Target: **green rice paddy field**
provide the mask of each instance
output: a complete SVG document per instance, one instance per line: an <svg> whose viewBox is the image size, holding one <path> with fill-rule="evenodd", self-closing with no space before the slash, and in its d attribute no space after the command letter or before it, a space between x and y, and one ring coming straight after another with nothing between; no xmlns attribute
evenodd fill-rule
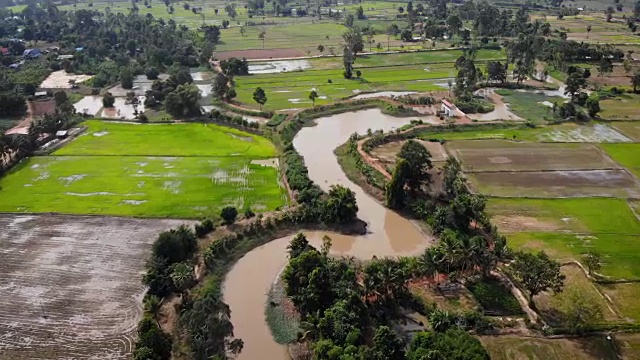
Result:
<svg viewBox="0 0 640 360"><path fill-rule="evenodd" d="M546 250L553 257L564 260L580 260L581 255L591 250L600 252L604 259L601 274L618 279L640 279L640 224L626 200L622 199L591 198L553 199L538 200L530 199L492 199L488 203L488 211L493 216L503 216L510 217L519 216L529 219L536 219L536 226L523 226L518 231L507 233L508 244L515 249L530 251ZM500 228L502 219L498 217L497 224Z"/></svg>
<svg viewBox="0 0 640 360"><path fill-rule="evenodd" d="M358 93L390 90L423 92L443 90L447 89L447 79L455 77L456 71L453 63L463 52L455 50L386 55L366 56L358 57L354 65L354 73L357 69L362 72L361 78L344 79L341 58L323 58L309 60L310 66L309 70L269 74L260 74L235 77L238 101L252 107L259 107L251 98L256 87L261 87L265 90L268 100L264 108L275 110L289 108L312 107L312 102L307 98L311 89L316 89L320 98L316 100L316 104L326 104ZM504 52L500 51L483 50L478 52L477 58L479 62L504 58Z"/></svg>
<svg viewBox="0 0 640 360"><path fill-rule="evenodd" d="M232 205L241 209L249 205L254 211L269 211L285 204L286 197L279 185L277 169L252 163L254 159L274 157L275 149L266 139L228 128L202 124L156 125L142 125L107 123L88 121L88 132L51 156L33 157L23 162L0 179L0 211L13 212L53 212L79 214L97 214L153 217L195 218L218 215L221 207Z"/></svg>

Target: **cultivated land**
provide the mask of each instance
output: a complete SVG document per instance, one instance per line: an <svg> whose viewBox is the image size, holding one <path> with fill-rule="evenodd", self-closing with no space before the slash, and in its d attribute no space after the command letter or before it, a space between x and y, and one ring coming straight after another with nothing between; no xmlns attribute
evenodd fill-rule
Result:
<svg viewBox="0 0 640 360"><path fill-rule="evenodd" d="M499 229L504 229L510 233L506 236L511 247L531 251L544 250L552 256L562 260L581 260L581 255L591 250L599 251L604 257L601 273L606 276L618 279L640 279L640 258L640 223L624 199L604 199L600 198L566 199L492 199L488 203L488 209Z"/></svg>
<svg viewBox="0 0 640 360"><path fill-rule="evenodd" d="M94 120L83 123L88 126L87 132L76 139L66 146L55 152L54 155L111 155L178 156L205 156L222 157L231 156L255 158L271 158L276 154L274 145L265 138L231 128L210 124L193 123L189 124L170 124L148 125L104 122Z"/></svg>
<svg viewBox="0 0 640 360"><path fill-rule="evenodd" d="M87 121L88 131L51 156L34 157L22 162L0 180L3 201L0 205L0 211L15 212L46 212L188 218L215 216L223 206L250 207L258 211L272 210L284 204L286 198L278 183L278 169L253 163L252 160L274 157L275 147L264 138L232 129L209 124L139 125Z"/></svg>
<svg viewBox="0 0 640 360"><path fill-rule="evenodd" d="M619 197L623 198L640 196L640 183L624 170L593 170L591 171L562 171L518 172L478 172L468 174L471 185L477 192L490 196L505 197L556 198L561 197L587 197L591 196L608 197Z"/></svg>
<svg viewBox="0 0 640 360"><path fill-rule="evenodd" d="M516 91L503 89L499 89L495 92L501 96L502 96L502 101L508 104L508 109L523 119L533 121L538 123L542 122L547 118L552 118L552 108L544 104L544 102L561 104L566 100L558 96L551 97L537 93Z"/></svg>
<svg viewBox="0 0 640 360"><path fill-rule="evenodd" d="M611 99L606 99L601 102L602 111L600 115L603 119L612 120L640 120L640 112L637 110L640 109L640 94L623 94Z"/></svg>
<svg viewBox="0 0 640 360"><path fill-rule="evenodd" d="M597 147L591 144L579 143L531 143L497 140L454 140L446 144L447 151L461 160L471 185L478 192L489 196L504 197L536 197L547 198L596 196L629 198L640 196L640 183L625 170L619 169L619 165Z"/></svg>
<svg viewBox="0 0 640 360"><path fill-rule="evenodd" d="M363 92L371 92L389 90L413 91L418 92L442 91L447 89L447 79L455 77L455 59L463 53L458 50L441 50L417 53L378 55L367 55L359 56L354 65L354 71L362 71L361 79L344 79L341 58L321 58L308 60L309 66L308 70L269 74L260 74L235 77L236 84L237 100L246 106L257 108L257 104L253 101L252 96L256 87L263 87L268 98L265 108L274 110L290 108L312 107L312 102L308 98L309 92L315 88L320 98L316 100L316 104L326 104ZM503 51L482 50L476 55L479 63L488 60L505 58Z"/></svg>
<svg viewBox="0 0 640 360"><path fill-rule="evenodd" d="M0 254L3 260L0 264L0 271L3 275L0 280L0 331L2 338L0 345L0 359L12 360L33 359L130 359L138 320L142 313L141 301L146 289L140 282L140 275L152 243L160 232L182 224L177 220L145 220L113 218L40 215L36 216L0 215Z"/></svg>
<svg viewBox="0 0 640 360"><path fill-rule="evenodd" d="M485 171L522 171L545 170L581 170L618 168L619 166L603 153L595 145L579 143L570 144L562 143L530 143L499 140L467 141L466 140L448 142L446 146L447 150L461 160L466 171L480 172Z"/></svg>
<svg viewBox="0 0 640 360"><path fill-rule="evenodd" d="M607 341L604 336L600 337L593 337L578 339L555 339L533 338L525 338L514 336L501 336L497 337L484 336L479 337L493 360L525 360L529 359L562 360L568 359L585 360L613 360L617 359L615 351Z"/></svg>
<svg viewBox="0 0 640 360"><path fill-rule="evenodd" d="M636 177L640 176L640 159L638 156L640 149L640 144L635 143L633 144L601 144L601 147L617 162L629 169Z"/></svg>
<svg viewBox="0 0 640 360"><path fill-rule="evenodd" d="M598 123L583 125L579 125L572 123L565 123L565 124L550 126L539 126L535 128L524 128L518 125L503 128L493 129L482 129L478 130L470 129L466 129L463 131L455 131L450 132L436 133L426 132L419 136L426 140L430 139L449 140L461 140L500 139L535 142L563 142L575 143L591 142L595 143L618 142L626 142L631 140L610 126Z"/></svg>

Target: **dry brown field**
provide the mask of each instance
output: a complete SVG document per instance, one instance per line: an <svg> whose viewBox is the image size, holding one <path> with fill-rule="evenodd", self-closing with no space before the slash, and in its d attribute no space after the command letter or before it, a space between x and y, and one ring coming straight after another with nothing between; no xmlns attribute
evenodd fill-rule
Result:
<svg viewBox="0 0 640 360"><path fill-rule="evenodd" d="M45 215L0 215L0 274L0 337L0 359L12 360L33 359L130 359L137 324L142 314L142 300L145 290L140 278L152 243L160 232L177 226L184 222L179 220L146 220L130 218Z"/></svg>

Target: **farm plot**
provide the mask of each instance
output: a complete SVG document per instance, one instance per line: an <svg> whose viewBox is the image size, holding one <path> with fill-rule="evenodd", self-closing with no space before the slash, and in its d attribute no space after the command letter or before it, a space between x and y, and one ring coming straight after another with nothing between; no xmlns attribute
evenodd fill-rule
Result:
<svg viewBox="0 0 640 360"><path fill-rule="evenodd" d="M596 336L587 338L571 339L552 339L511 336L481 336L480 339L493 360L511 360L515 359L522 360L563 360L567 359L582 360L613 360L617 359L615 350L609 343L604 336Z"/></svg>
<svg viewBox="0 0 640 360"><path fill-rule="evenodd" d="M253 93L256 87L262 87L265 91L268 98L266 109L281 109L295 107L312 107L312 102L308 98L309 92L315 88L320 97L316 104L330 103L362 92L393 90L424 92L442 90L431 80L448 78L456 74L452 63L434 65L425 70L425 65L382 67L362 69L361 79L344 79L341 69L315 70L274 74L264 74L248 76L239 76L235 78L238 99L241 103L254 107L258 106L252 99Z"/></svg>
<svg viewBox="0 0 640 360"><path fill-rule="evenodd" d="M240 208L247 206L259 211L271 210L283 204L284 198L277 181L277 172L275 168L251 164L251 159L226 157L155 157L133 156L50 156L29 158L0 180L1 196L0 212L55 212L77 214L96 214L186 218L213 216L218 214L220 208L228 205Z"/></svg>
<svg viewBox="0 0 640 360"><path fill-rule="evenodd" d="M582 254L592 250L601 253L603 257L603 265L599 273L617 279L640 279L640 223L624 199L587 198L559 199L501 199L491 198L488 203L487 209L498 228L506 232L509 246L514 249L528 251L544 250L551 256L561 261L582 260Z"/></svg>
<svg viewBox="0 0 640 360"><path fill-rule="evenodd" d="M396 161L397 155L406 141L395 141L376 147L371 151L371 155L380 160L393 166ZM444 146L438 142L431 142L420 140L416 140L428 150L432 156L431 159L434 162L442 162L446 160L448 156Z"/></svg>
<svg viewBox="0 0 640 360"><path fill-rule="evenodd" d="M204 124L141 125L87 121L88 131L51 156L35 157L24 161L0 179L1 212L54 212L78 214L99 214L156 217L192 218L217 215L220 208L230 205L242 208L249 206L258 211L272 210L284 204L286 199L279 185L277 167L259 165L256 160L273 158L275 151L273 145L264 138L229 128Z"/></svg>
<svg viewBox="0 0 640 360"><path fill-rule="evenodd" d="M600 114L601 118L609 120L640 120L640 114L638 110L640 108L640 95L636 94L624 94L613 98L606 99L601 101L602 112Z"/></svg>
<svg viewBox="0 0 640 360"><path fill-rule="evenodd" d="M424 139L462 140L500 139L537 142L584 143L583 142L593 143L610 142L630 142L631 139L617 131L608 125L596 123L587 125L580 125L572 123L565 123L560 125L546 126L538 126L534 128L525 127L520 125L513 125L508 127L493 129L484 129L476 130L466 129L463 131L458 131L435 133L431 132L427 129L419 136Z"/></svg>
<svg viewBox="0 0 640 360"><path fill-rule="evenodd" d="M480 172L485 171L522 171L545 170L580 170L603 169L612 169L620 167L596 147L590 144L529 143L498 140L462 140L447 143L446 147L449 152L460 159L466 171Z"/></svg>
<svg viewBox="0 0 640 360"><path fill-rule="evenodd" d="M371 92L396 90L418 92L441 91L442 87L436 83L446 82L446 79L454 77L457 72L454 65L455 60L463 53L458 50L445 50L398 54L376 55L361 55L356 59L354 71L361 71L360 78L347 79L343 78L343 66L341 57L328 57L311 59L304 61L304 67L309 66L309 70L289 71L301 67L293 62L288 62L287 72L273 73L263 73L246 76L236 76L237 100L247 106L258 107L252 97L255 87L263 87L269 100L265 105L268 109L277 109L310 107L314 104L308 98L310 90L315 89L320 97L315 104L325 104L364 92ZM478 61L504 58L505 54L501 51L481 50L478 54ZM259 65L277 68L278 62L266 63Z"/></svg>
<svg viewBox="0 0 640 360"><path fill-rule="evenodd" d="M148 125L105 122L91 120L84 123L88 128L87 132L73 141L68 145L55 152L54 155L133 155L156 156L237 156L257 158L270 158L275 156L275 147L265 138L231 128L210 124L158 124Z"/></svg>
<svg viewBox="0 0 640 360"><path fill-rule="evenodd" d="M145 289L139 279L144 267L144 261L157 234L182 223L176 220L149 220L93 217L0 215L0 253L3 260L0 265L0 289L0 355L0 359L14 360L43 359L130 359L136 332L137 323L142 314L141 302Z"/></svg>
<svg viewBox="0 0 640 360"><path fill-rule="evenodd" d="M636 177L640 177L640 158L637 156L640 152L640 144L635 143L633 144L601 144L600 146L617 162L631 171Z"/></svg>
<svg viewBox="0 0 640 360"><path fill-rule="evenodd" d="M618 169L618 170L563 171L502 172L476 172L467 174L474 190L485 195L499 197L520 197L543 198L572 197L590 197L590 196L627 198L640 196L640 183L626 171Z"/></svg>
<svg viewBox="0 0 640 360"><path fill-rule="evenodd" d="M636 141L640 141L640 123L634 122L617 122L611 125L625 136Z"/></svg>

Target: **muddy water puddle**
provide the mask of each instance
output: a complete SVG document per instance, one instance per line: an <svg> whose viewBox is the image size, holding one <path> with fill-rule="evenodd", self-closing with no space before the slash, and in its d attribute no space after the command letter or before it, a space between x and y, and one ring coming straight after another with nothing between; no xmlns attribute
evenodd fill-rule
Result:
<svg viewBox="0 0 640 360"><path fill-rule="evenodd" d="M316 126L303 128L297 135L293 143L298 152L303 156L309 171L310 178L326 191L333 184L341 184L350 188L355 192L359 208L358 217L368 223L367 234L362 236L347 236L333 233L317 232L306 232L309 241L315 246L320 247L324 234L332 238L332 253L336 255L353 256L365 260L375 256L380 257L419 254L430 243L429 238L425 235L412 223L394 212L390 211L366 194L360 187L348 180L341 169L333 152L335 148L345 142L353 132L364 134L368 129L389 131L408 123L411 119L401 119L385 115L376 109L341 114L316 120ZM264 313L268 290L287 261L286 249L291 237L285 237L268 243L250 252L236 263L227 276L223 289L224 298L231 308L235 336L244 340L244 348L238 359L288 359L285 348L274 341L264 318Z"/></svg>

